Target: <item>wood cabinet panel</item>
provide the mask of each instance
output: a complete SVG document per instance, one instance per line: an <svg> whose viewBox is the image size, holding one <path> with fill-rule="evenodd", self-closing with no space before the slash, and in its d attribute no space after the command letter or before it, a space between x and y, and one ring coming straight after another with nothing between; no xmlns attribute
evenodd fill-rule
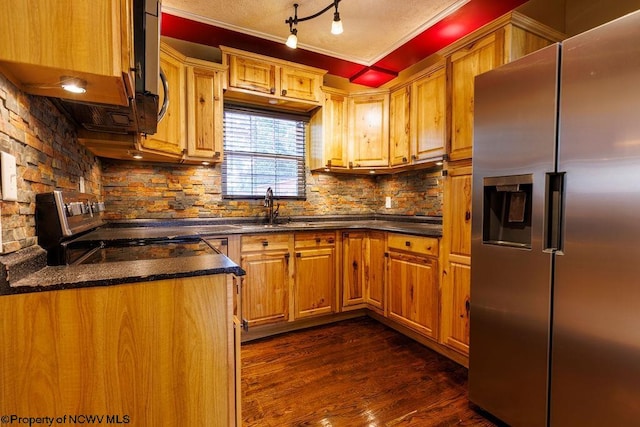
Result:
<svg viewBox="0 0 640 427"><path fill-rule="evenodd" d="M301 318L323 314L332 314L335 310L334 302L335 282L336 276L335 272L336 268L335 247L328 247L315 249L296 249L295 268L295 292L294 296L295 318Z"/></svg>
<svg viewBox="0 0 640 427"><path fill-rule="evenodd" d="M470 270L469 259L464 263L450 260L447 269L447 274L450 278L447 282L447 289L442 292L447 294L447 308L443 310L442 342L446 345L468 356L469 348L469 326L470 318L469 314L470 294Z"/></svg>
<svg viewBox="0 0 640 427"><path fill-rule="evenodd" d="M347 94L327 88L323 88L323 101L322 108L316 111L310 121L310 169L315 170L330 168L347 168L348 162L347 125L348 121L347 110Z"/></svg>
<svg viewBox="0 0 640 427"><path fill-rule="evenodd" d="M387 260L385 256L386 246L386 238L385 233L370 231L368 234L368 261L366 267L366 272L365 293L364 298L368 308L383 314L385 309L386 277L386 266Z"/></svg>
<svg viewBox="0 0 640 427"><path fill-rule="evenodd" d="M322 82L322 75L317 73L289 67L282 67L281 72L281 96L315 102L320 102L322 94L320 90Z"/></svg>
<svg viewBox="0 0 640 427"><path fill-rule="evenodd" d="M222 73L218 70L205 67L188 65L187 70L187 89L189 129L187 144L187 156L201 158L208 160L222 161L223 128Z"/></svg>
<svg viewBox="0 0 640 427"><path fill-rule="evenodd" d="M252 58L229 55L229 78L228 83L230 87L244 89L269 94L274 94L276 90L276 68L275 64Z"/></svg>
<svg viewBox="0 0 640 427"><path fill-rule="evenodd" d="M490 70L502 64L502 38L498 39L498 34L494 33L452 54L450 58L452 92L451 97L452 128L450 154L451 161L470 157L472 153L474 98L474 80L475 76Z"/></svg>
<svg viewBox="0 0 640 427"><path fill-rule="evenodd" d="M388 245L389 249L395 249L401 251L406 251L418 254L437 257L439 248L438 239L429 237L398 234L388 234Z"/></svg>
<svg viewBox="0 0 640 427"><path fill-rule="evenodd" d="M389 135L388 131L389 119L389 94L385 91L384 93L349 96L349 119L350 167L358 168L375 167L386 167L389 163Z"/></svg>
<svg viewBox="0 0 640 427"><path fill-rule="evenodd" d="M241 247L243 253L256 251L285 250L289 250L290 238L289 234L257 234L255 235L243 235L241 238Z"/></svg>
<svg viewBox="0 0 640 427"><path fill-rule="evenodd" d="M444 154L447 136L446 111L447 98L446 93L446 79L445 66L441 67L412 83L411 114L411 154L413 163Z"/></svg>
<svg viewBox="0 0 640 427"><path fill-rule="evenodd" d="M241 265L247 274L242 278L242 314L249 327L276 322L287 321L289 317L289 251L271 250L261 253L243 254L241 258Z"/></svg>
<svg viewBox="0 0 640 427"><path fill-rule="evenodd" d="M445 181L445 192L450 208L446 208L447 212L447 223L444 229L447 236L449 236L449 250L451 254L470 256L471 252L471 220L472 184L471 167L452 169L448 171L448 175Z"/></svg>
<svg viewBox="0 0 640 427"><path fill-rule="evenodd" d="M97 102L114 105L127 105L132 92L130 71L131 59L129 54L133 45L131 30L133 26L129 0L92 2L69 0L38 0L26 2L0 1L0 28L4 29L0 42L0 69L25 92L37 95L71 99L86 102ZM62 76L81 78L87 82L86 94L77 95L64 91L59 84Z"/></svg>
<svg viewBox="0 0 640 427"><path fill-rule="evenodd" d="M165 75L168 84L170 101L164 117L158 124L156 133L142 138L141 143L145 149L162 152L179 158L183 153L186 142L187 129L186 94L186 71L184 65L185 57L166 44L162 43L160 53L160 66ZM165 95L162 84L160 81L158 91L161 101Z"/></svg>
<svg viewBox="0 0 640 427"><path fill-rule="evenodd" d="M389 160L389 164L393 166L407 164L410 162L410 124L411 110L413 107L411 103L411 86L407 85L391 93L390 97L389 118L389 129L390 133L389 142L389 147L390 153Z"/></svg>
<svg viewBox="0 0 640 427"><path fill-rule="evenodd" d="M367 237L365 232L349 232L343 234L343 260L342 277L343 293L342 308L355 306L357 307L364 307L365 259L366 261L366 241Z"/></svg>
<svg viewBox="0 0 640 427"><path fill-rule="evenodd" d="M436 339L438 328L438 271L437 260L429 258L389 251L389 289L388 314L389 318L407 326L430 338Z"/></svg>
<svg viewBox="0 0 640 427"><path fill-rule="evenodd" d="M225 275L215 275L112 286L85 288L6 296L0 297L0 343L0 360L3 376L0 382L0 414L109 414L129 417L131 424L159 425L201 425L225 427L236 424L231 409L234 405L233 377L234 365L232 318Z"/></svg>

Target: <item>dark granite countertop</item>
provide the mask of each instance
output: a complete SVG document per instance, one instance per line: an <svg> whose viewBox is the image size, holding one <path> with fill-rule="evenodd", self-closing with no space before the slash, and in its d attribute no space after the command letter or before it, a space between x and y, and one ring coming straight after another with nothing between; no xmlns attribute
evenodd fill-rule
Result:
<svg viewBox="0 0 640 427"><path fill-rule="evenodd" d="M108 263L65 266L47 266L2 289L0 293L7 294L67 289L71 288L105 286L137 282L142 282L166 279L217 274L227 274L244 275L244 271L239 266L223 255L216 254L212 255L162 259L112 262Z"/></svg>
<svg viewBox="0 0 640 427"><path fill-rule="evenodd" d="M139 220L115 221L78 239L83 240L128 241L142 239L173 239L200 236L204 238L240 234L275 233L333 230L375 230L434 237L442 237L441 217L417 217L378 215L348 216L337 216L279 218L275 225L265 225L261 219L251 218L198 219L190 220ZM66 266L43 266L42 249L38 251L29 250L30 256L14 256L16 267L12 277L5 265L6 274L0 284L0 295L65 289L81 287L109 286L119 284L214 274L228 274L243 275L245 271L224 255L214 255L148 260L141 260ZM29 262L35 258L39 262Z"/></svg>

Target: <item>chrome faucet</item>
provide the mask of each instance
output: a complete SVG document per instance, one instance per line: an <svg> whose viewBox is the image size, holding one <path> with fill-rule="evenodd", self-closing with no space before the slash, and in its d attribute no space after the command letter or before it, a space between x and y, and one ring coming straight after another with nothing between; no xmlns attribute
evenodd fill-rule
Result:
<svg viewBox="0 0 640 427"><path fill-rule="evenodd" d="M277 217L279 213L279 209L280 205L278 203L274 212L274 198L273 191L270 186L266 191L264 203L264 207L268 208L268 221L269 225L273 225L274 221Z"/></svg>

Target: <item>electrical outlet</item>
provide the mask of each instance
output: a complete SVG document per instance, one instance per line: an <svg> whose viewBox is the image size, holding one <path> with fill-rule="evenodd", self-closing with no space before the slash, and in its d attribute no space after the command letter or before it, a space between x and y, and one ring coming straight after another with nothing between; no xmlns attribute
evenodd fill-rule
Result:
<svg viewBox="0 0 640 427"><path fill-rule="evenodd" d="M385 201L385 208L390 209L392 206L391 198L390 196L386 196Z"/></svg>
<svg viewBox="0 0 640 427"><path fill-rule="evenodd" d="M13 155L3 152L2 151L0 158L0 170L2 190L2 198L6 201L17 201L17 176L16 159Z"/></svg>
<svg viewBox="0 0 640 427"><path fill-rule="evenodd" d="M81 193L85 193L85 181L84 177L81 176L79 179L79 190Z"/></svg>

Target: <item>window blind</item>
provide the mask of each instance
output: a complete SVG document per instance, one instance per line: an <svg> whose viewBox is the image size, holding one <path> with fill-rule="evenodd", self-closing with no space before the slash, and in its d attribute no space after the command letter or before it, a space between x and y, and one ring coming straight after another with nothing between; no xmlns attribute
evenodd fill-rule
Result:
<svg viewBox="0 0 640 427"><path fill-rule="evenodd" d="M224 160L222 166L222 189L224 198L264 198L267 188L272 187L275 198L293 198L300 199L305 197L305 154L306 120L290 115L224 106Z"/></svg>

